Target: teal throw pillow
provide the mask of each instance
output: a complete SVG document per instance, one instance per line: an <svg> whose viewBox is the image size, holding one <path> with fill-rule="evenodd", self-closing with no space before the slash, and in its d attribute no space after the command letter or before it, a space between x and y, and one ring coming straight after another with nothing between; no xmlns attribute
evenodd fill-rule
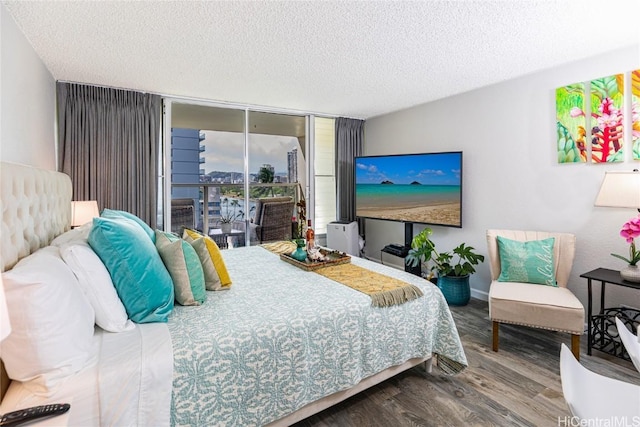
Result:
<svg viewBox="0 0 640 427"><path fill-rule="evenodd" d="M558 287L555 279L554 262L554 254L553 249L555 238L549 238L541 240L529 241L521 241L513 240L498 236L497 239L501 267L501 271L498 281L503 282L518 282L538 284Z"/></svg>
<svg viewBox="0 0 640 427"><path fill-rule="evenodd" d="M155 244L155 233L153 229L145 222L134 214L125 211L119 210L114 210L106 208L101 212L101 217L108 218L124 218L129 219L133 221L140 226Z"/></svg>
<svg viewBox="0 0 640 427"><path fill-rule="evenodd" d="M180 305L198 305L203 303L206 298L205 279L203 269L198 255L193 247L188 243L175 235L158 230L156 230L156 247L173 281L175 298Z"/></svg>
<svg viewBox="0 0 640 427"><path fill-rule="evenodd" d="M130 319L136 323L165 322L173 308L174 298L174 290L172 280L159 255L154 244L147 235L137 223L127 218L111 218L99 217L93 219L93 226L88 238L88 243L100 258L108 270L118 294Z"/></svg>

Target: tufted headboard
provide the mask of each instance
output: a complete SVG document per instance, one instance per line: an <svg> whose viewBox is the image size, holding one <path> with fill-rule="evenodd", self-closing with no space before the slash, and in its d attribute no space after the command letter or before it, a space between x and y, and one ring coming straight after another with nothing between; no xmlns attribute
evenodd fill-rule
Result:
<svg viewBox="0 0 640 427"><path fill-rule="evenodd" d="M0 271L5 271L13 267L19 260L40 248L48 245L54 237L70 229L72 189L71 180L66 174L12 163L0 162L0 208L2 212L2 224L0 234L1 245L0 250ZM0 401L8 387L9 379L0 360Z"/></svg>
<svg viewBox="0 0 640 427"><path fill-rule="evenodd" d="M15 265L17 261L38 249L48 245L54 237L70 229L71 215L72 185L68 175L61 173L13 163L0 162L0 207L2 211L2 217L0 258L1 272L9 269Z"/></svg>

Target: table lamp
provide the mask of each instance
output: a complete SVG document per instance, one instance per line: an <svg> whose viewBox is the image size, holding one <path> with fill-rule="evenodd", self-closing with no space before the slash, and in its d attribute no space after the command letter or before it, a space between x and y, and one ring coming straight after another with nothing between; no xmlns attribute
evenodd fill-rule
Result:
<svg viewBox="0 0 640 427"><path fill-rule="evenodd" d="M640 172L636 169L630 172L623 171L617 172L606 172L599 192L596 199L595 206L634 208L640 212ZM631 261L636 255L636 248L632 238L630 249L630 256L628 259L615 254L611 254L630 263L627 267L620 270L620 274L623 279L627 281L640 283L640 272L636 263Z"/></svg>
<svg viewBox="0 0 640 427"><path fill-rule="evenodd" d="M595 206L636 208L640 213L640 172L636 169L632 171L613 171L605 172L605 176L595 202Z"/></svg>
<svg viewBox="0 0 640 427"><path fill-rule="evenodd" d="M93 220L94 218L99 216L99 211L97 201L94 200L90 201L72 201L72 213L71 224L72 228L80 226L85 224Z"/></svg>

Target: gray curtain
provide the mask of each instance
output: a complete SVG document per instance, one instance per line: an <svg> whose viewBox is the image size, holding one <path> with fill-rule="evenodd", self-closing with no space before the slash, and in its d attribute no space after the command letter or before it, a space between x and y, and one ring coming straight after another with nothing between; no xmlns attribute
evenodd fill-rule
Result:
<svg viewBox="0 0 640 427"><path fill-rule="evenodd" d="M57 82L59 169L70 176L73 184L73 200L97 200L100 209L107 208L127 211L136 215L155 229L157 216L158 166L159 143L162 114L160 96L131 91L77 84Z"/></svg>
<svg viewBox="0 0 640 427"><path fill-rule="evenodd" d="M335 124L336 137L337 169L336 181L337 189L337 198L338 220L350 222L356 220L355 208L354 157L362 155L364 143L364 120L351 119L347 118L337 118ZM363 231L363 224L359 224L361 235Z"/></svg>

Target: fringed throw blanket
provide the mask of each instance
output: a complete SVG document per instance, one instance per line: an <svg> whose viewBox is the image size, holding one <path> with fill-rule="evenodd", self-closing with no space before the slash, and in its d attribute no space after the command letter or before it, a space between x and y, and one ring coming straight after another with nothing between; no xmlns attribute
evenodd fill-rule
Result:
<svg viewBox="0 0 640 427"><path fill-rule="evenodd" d="M417 298L423 296L422 291L416 286L388 276L351 264L339 264L316 269L313 272L321 275L339 283L366 294L370 296L372 301L372 306L379 307L386 307L403 303ZM281 241L260 245L264 248L276 254L289 253L296 249L295 243L288 241Z"/></svg>
<svg viewBox="0 0 640 427"><path fill-rule="evenodd" d="M454 375L461 372L465 369L467 365L454 360L448 357L437 354L435 354L435 358L437 366L447 375Z"/></svg>
<svg viewBox="0 0 640 427"><path fill-rule="evenodd" d="M422 291L416 286L388 276L351 264L343 264L314 270L314 272L351 288L364 293L370 296L372 301L372 306L379 307L386 307L403 303L417 298L423 295Z"/></svg>

